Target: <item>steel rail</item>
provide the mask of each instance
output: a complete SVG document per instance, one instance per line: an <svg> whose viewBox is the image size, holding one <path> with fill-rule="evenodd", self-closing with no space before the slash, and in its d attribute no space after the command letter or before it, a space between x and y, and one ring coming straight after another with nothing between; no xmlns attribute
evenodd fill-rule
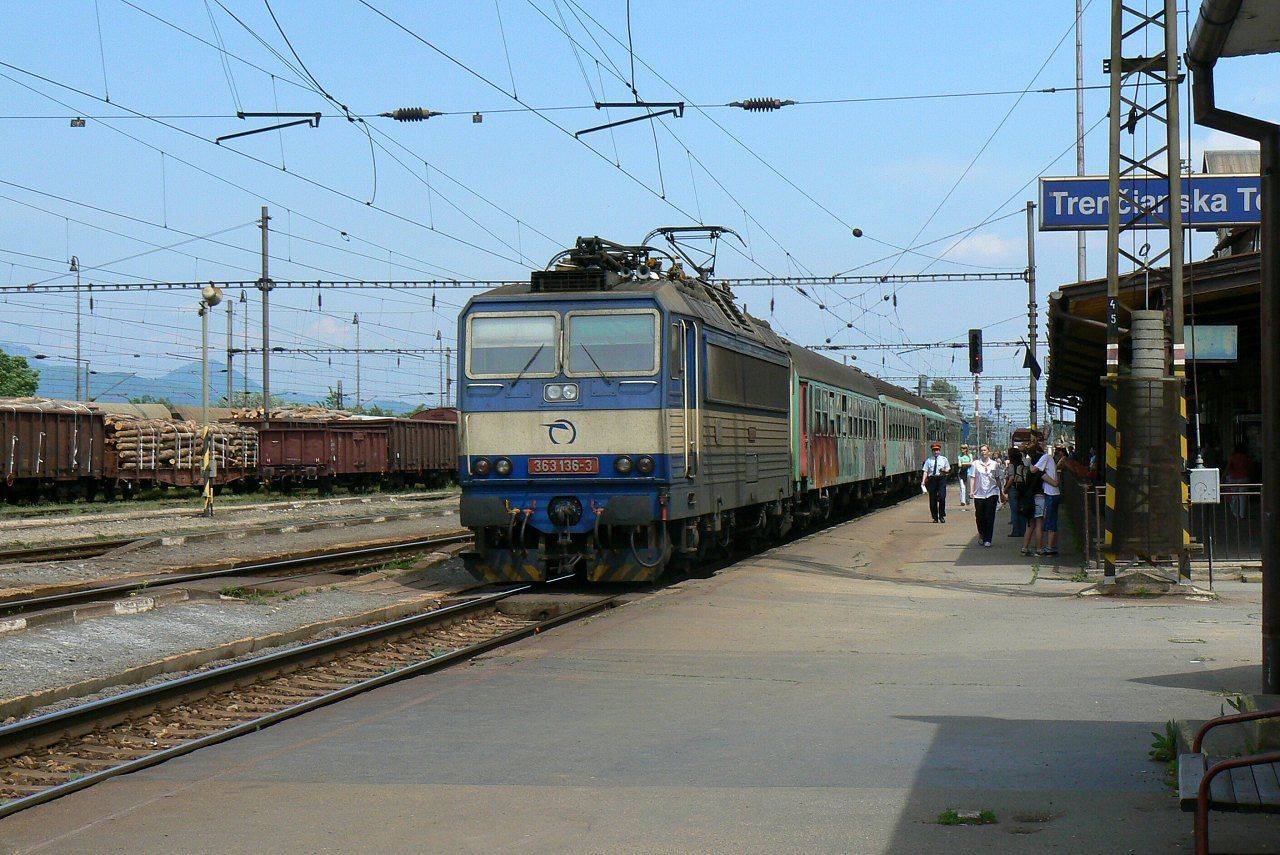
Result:
<svg viewBox="0 0 1280 855"><path fill-rule="evenodd" d="M225 576L305 568L314 565L417 550L432 546L441 546L468 541L473 536L468 532L444 535L313 555L236 565L219 569L183 574L170 574L136 579L129 582L98 586L59 593L18 599L0 600L0 614L11 615L54 606L91 602L98 598L115 594L135 592L143 588L166 586Z"/></svg>
<svg viewBox="0 0 1280 855"><path fill-rule="evenodd" d="M144 538L136 536L100 541L53 544L27 548L0 550L0 563L26 563L39 561L97 557L117 548L128 545Z"/></svg>
<svg viewBox="0 0 1280 855"><path fill-rule="evenodd" d="M250 677L267 677L330 660L343 651L418 630L454 616L482 610L500 601L533 588L529 584L479 598L237 663L0 727L0 757L8 757L35 747L43 747L69 735L128 720L140 712L148 712L254 682ZM387 684L440 669L617 604L617 597L610 596L557 616L510 631L463 648L443 653L196 739L170 747L0 805L0 819L75 792L114 777L138 771L211 745L217 744Z"/></svg>

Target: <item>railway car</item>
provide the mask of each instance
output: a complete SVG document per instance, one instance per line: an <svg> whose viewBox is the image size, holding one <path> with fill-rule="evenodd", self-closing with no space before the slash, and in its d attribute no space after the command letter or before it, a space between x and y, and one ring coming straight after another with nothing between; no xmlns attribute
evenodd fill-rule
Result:
<svg viewBox="0 0 1280 855"><path fill-rule="evenodd" d="M457 458L457 419L447 420L447 412L435 419L414 419L388 418L377 422L365 421L366 426L385 426L387 430L387 453L386 482L397 486L435 485L456 477Z"/></svg>
<svg viewBox="0 0 1280 855"><path fill-rule="evenodd" d="M289 486L312 483L324 492L336 485L357 489L370 487L386 473L388 457L388 427L384 424L366 424L361 421L295 421L273 420L258 429L259 445L259 474L268 485Z"/></svg>
<svg viewBox="0 0 1280 855"><path fill-rule="evenodd" d="M740 312L727 290L685 272L683 260L651 246L622 246L597 238L584 238L524 284L504 286L471 299L459 319L461 522L476 533L475 548L462 557L478 579L537 581L572 573L591 581L655 580L671 564L692 573L731 541L775 539L853 502L870 500L911 484L923 455L926 415L908 393L783 340L764 322Z"/></svg>
<svg viewBox="0 0 1280 855"><path fill-rule="evenodd" d="M104 476L104 427L100 414L83 404L73 402L0 399L0 500L32 500L44 493L70 499L77 495L93 496L98 481Z"/></svg>

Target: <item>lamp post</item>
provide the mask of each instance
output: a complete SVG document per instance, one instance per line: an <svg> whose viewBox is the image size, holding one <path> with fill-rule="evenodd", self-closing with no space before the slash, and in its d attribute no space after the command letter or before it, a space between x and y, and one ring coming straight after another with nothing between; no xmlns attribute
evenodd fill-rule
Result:
<svg viewBox="0 0 1280 855"><path fill-rule="evenodd" d="M77 255L70 258L70 271L76 274L75 307L75 357L78 363L81 357L81 305L80 282L80 268ZM76 401L81 399L81 386L79 368L77 368L76 385ZM85 382L85 397L88 398L88 378L86 373Z"/></svg>
<svg viewBox="0 0 1280 855"><path fill-rule="evenodd" d="M218 288L210 284L203 288L201 294L202 298L198 308L202 323L202 424L208 426L209 390L209 352L208 319L209 311L223 300L223 292Z"/></svg>
<svg viewBox="0 0 1280 855"><path fill-rule="evenodd" d="M213 517L213 483L216 476L216 462L209 439L209 349L208 318L210 310L222 301L224 292L211 284L202 289L199 310L202 326L202 427L201 431L203 451L202 458L202 475L204 483L204 505L201 516Z"/></svg>
<svg viewBox="0 0 1280 855"><path fill-rule="evenodd" d="M361 390L361 359L360 326L359 315L355 312L352 323L355 327L355 339L356 347L355 351L356 359L356 389L355 408L358 413L361 409L361 403L362 399Z"/></svg>

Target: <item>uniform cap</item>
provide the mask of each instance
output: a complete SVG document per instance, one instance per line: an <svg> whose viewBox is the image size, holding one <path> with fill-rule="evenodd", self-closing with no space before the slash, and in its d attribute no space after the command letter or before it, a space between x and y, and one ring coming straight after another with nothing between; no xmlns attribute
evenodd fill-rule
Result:
<svg viewBox="0 0 1280 855"><path fill-rule="evenodd" d="M942 446L938 443L933 443L931 447L934 450L940 450Z"/></svg>

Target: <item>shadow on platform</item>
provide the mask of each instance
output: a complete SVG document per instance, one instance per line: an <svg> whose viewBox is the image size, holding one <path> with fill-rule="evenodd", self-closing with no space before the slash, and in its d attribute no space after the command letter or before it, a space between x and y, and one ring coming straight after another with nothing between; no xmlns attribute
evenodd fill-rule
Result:
<svg viewBox="0 0 1280 855"><path fill-rule="evenodd" d="M1038 720L953 716L897 716L898 721L933 725L936 732L916 774L892 835L883 851L889 855L916 855L923 852L977 853L1012 852L1190 852L1192 817L1181 812L1162 765L1149 760L1147 753L1155 723L1124 721ZM1280 835L1275 834L1274 817L1232 815L1224 820L1215 815L1215 851L1280 853ZM939 824L939 816L945 811L991 811L998 822L979 826L948 826Z"/></svg>

